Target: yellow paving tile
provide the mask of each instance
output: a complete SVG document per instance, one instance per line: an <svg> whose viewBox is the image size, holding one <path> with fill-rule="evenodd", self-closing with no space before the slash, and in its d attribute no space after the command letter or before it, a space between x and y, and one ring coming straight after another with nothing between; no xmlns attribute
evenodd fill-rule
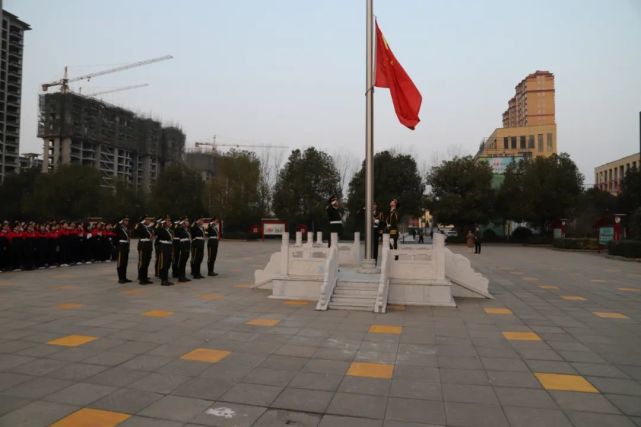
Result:
<svg viewBox="0 0 641 427"><path fill-rule="evenodd" d="M285 305L294 306L300 306L307 305L311 302L310 301L298 300L285 300L287 301L283 301L284 306Z"/></svg>
<svg viewBox="0 0 641 427"><path fill-rule="evenodd" d="M57 309L64 310L70 310L77 309L85 306L83 305L85 304L73 303L60 303L62 304L58 304L54 307Z"/></svg>
<svg viewBox="0 0 641 427"><path fill-rule="evenodd" d="M637 288L621 287L622 288L617 288L618 290L626 292L641 292L641 289Z"/></svg>
<svg viewBox="0 0 641 427"><path fill-rule="evenodd" d="M207 294L203 294L198 297L202 300L207 301L215 301L224 299L223 295L216 293L205 293Z"/></svg>
<svg viewBox="0 0 641 427"><path fill-rule="evenodd" d="M277 325L277 324L281 321L277 319L257 318L247 321L246 324L256 326L269 326L269 327Z"/></svg>
<svg viewBox="0 0 641 427"><path fill-rule="evenodd" d="M211 363L216 363L223 359L227 357L231 352L223 350L212 349L206 348L197 348L192 351L181 356L181 359L186 360L202 362Z"/></svg>
<svg viewBox="0 0 641 427"><path fill-rule="evenodd" d="M586 301L587 299L583 297L574 295L564 295L566 296L562 296L560 297L564 300L571 301Z"/></svg>
<svg viewBox="0 0 641 427"><path fill-rule="evenodd" d="M130 296L138 296L146 294L144 293L146 292L142 289L126 289L122 292Z"/></svg>
<svg viewBox="0 0 641 427"><path fill-rule="evenodd" d="M152 310L145 312L141 315L148 317L152 317L161 318L172 316L174 314L172 311L160 310Z"/></svg>
<svg viewBox="0 0 641 427"><path fill-rule="evenodd" d="M542 341L539 335L533 332L519 332L505 331L501 333L507 340L514 341Z"/></svg>
<svg viewBox="0 0 641 427"><path fill-rule="evenodd" d="M547 390L570 391L592 393L598 393L598 390L582 376L575 375L544 373L535 373L536 377L544 388Z"/></svg>
<svg viewBox="0 0 641 427"><path fill-rule="evenodd" d="M251 284L245 283L239 283L232 286L235 288L251 288L252 286Z"/></svg>
<svg viewBox="0 0 641 427"><path fill-rule="evenodd" d="M506 308L492 307L487 307L489 308L484 308L484 311L488 314L505 315L512 314L511 310Z"/></svg>
<svg viewBox="0 0 641 427"><path fill-rule="evenodd" d="M558 291L559 287L558 286L552 285L540 285L539 288L546 289L557 289Z"/></svg>
<svg viewBox="0 0 641 427"><path fill-rule="evenodd" d="M83 408L60 420L55 423L50 425L50 427L114 427L131 417L131 415L123 413L87 408Z"/></svg>
<svg viewBox="0 0 641 427"><path fill-rule="evenodd" d="M629 319L629 317L621 313L615 312L594 312L595 315L602 318L621 319Z"/></svg>
<svg viewBox="0 0 641 427"><path fill-rule="evenodd" d="M394 365L388 364L371 363L353 362L347 372L347 375L351 376L375 378L388 379L392 378L394 369Z"/></svg>
<svg viewBox="0 0 641 427"><path fill-rule="evenodd" d="M598 283L607 283L607 281L602 279L591 279L591 282Z"/></svg>
<svg viewBox="0 0 641 427"><path fill-rule="evenodd" d="M88 343L97 339L98 338L93 336L73 335L69 335L52 340L48 341L48 344L61 346L72 347L76 347Z"/></svg>
<svg viewBox="0 0 641 427"><path fill-rule="evenodd" d="M386 325L372 325L369 329L368 333L389 334L401 334L402 330L402 326Z"/></svg>
<svg viewBox="0 0 641 427"><path fill-rule="evenodd" d="M406 311L406 305L398 304L388 304L387 307L388 310L393 311Z"/></svg>

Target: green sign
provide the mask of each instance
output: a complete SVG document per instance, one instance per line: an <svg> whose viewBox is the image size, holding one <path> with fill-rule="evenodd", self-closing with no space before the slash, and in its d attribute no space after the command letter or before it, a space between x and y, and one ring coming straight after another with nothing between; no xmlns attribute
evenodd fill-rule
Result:
<svg viewBox="0 0 641 427"><path fill-rule="evenodd" d="M601 227L599 230L599 244L604 245L606 245L613 239L614 235L614 228L612 227Z"/></svg>

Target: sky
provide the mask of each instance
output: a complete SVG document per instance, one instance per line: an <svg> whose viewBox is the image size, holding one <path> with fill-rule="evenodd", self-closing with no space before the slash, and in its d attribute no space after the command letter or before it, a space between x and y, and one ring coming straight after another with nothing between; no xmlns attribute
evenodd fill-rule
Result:
<svg viewBox="0 0 641 427"><path fill-rule="evenodd" d="M365 0L180 0L4 0L4 8L32 26L25 36L20 152L43 152L36 134L40 84L61 78L66 64L72 77L118 65L171 54L175 59L104 76L71 87L84 93L146 83L148 87L104 95L106 101L179 126L187 134L187 146L213 138L222 143L273 144L297 148L314 147L363 159L365 142ZM506 0L374 0L374 12L389 45L423 95L421 122L414 132L398 124L387 89L375 90L375 151L394 149L414 155L420 165L430 164L454 154L475 154L482 139L501 126L501 118L516 85L528 74L540 69L555 73L558 151L569 153L591 185L595 166L639 151L639 113L641 109L641 0L540 0L533 2Z"/></svg>

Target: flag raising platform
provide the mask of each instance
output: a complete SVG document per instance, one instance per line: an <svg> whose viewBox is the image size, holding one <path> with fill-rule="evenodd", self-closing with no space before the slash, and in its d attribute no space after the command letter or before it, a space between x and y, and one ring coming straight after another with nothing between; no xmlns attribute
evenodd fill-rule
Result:
<svg viewBox="0 0 641 427"><path fill-rule="evenodd" d="M454 297L492 298L488 290L489 280L479 273L473 270L468 259L445 248L445 235L435 233L432 245L399 245L398 249L389 249L389 235L384 235L378 270L364 274L360 268L361 256L360 234L356 232L354 242L340 244L333 233L331 248L322 239L322 234L318 232L316 242L313 233L308 233L305 243L300 232L296 236L296 242L291 245L288 233L283 233L281 249L272 255L266 267L255 271L255 288L272 290L270 298L310 300L315 301L317 310L338 309L363 310L385 313L388 304L397 304L425 306L456 306Z"/></svg>

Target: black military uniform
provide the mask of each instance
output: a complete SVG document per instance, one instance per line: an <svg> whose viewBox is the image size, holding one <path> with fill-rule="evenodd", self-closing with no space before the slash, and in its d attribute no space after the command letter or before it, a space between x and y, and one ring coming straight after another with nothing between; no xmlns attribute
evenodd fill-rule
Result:
<svg viewBox="0 0 641 427"><path fill-rule="evenodd" d="M169 268L172 262L173 242L174 235L171 229L171 219L167 217L163 222L163 225L158 229L156 239L158 244L157 257L159 268L159 274L162 286L170 286L175 283L169 281Z"/></svg>
<svg viewBox="0 0 641 427"><path fill-rule="evenodd" d="M331 233L337 233L339 241L342 233L342 221L340 212L338 208L338 199L336 196L332 196L329 200L329 203L326 209L329 226L329 230L330 234L328 242L328 246L331 246Z"/></svg>
<svg viewBox="0 0 641 427"><path fill-rule="evenodd" d="M373 236L372 256L377 263L378 256L379 242L385 230L385 216L383 212L379 210L376 204L372 211L372 238Z"/></svg>
<svg viewBox="0 0 641 427"><path fill-rule="evenodd" d="M398 209L398 201L395 206L390 208L390 212L387 219L387 226L389 231L390 237L390 249L398 249L398 242L399 232L398 228L399 222L400 217Z"/></svg>
<svg viewBox="0 0 641 427"><path fill-rule="evenodd" d="M205 232L202 226L203 219L201 218L194 223L191 228L192 243L191 246L191 274L194 279L201 279L205 277L201 275L200 270L201 264L204 257L205 237Z"/></svg>
<svg viewBox="0 0 641 427"><path fill-rule="evenodd" d="M153 233L150 227L145 222L151 219L145 216L134 228L135 235L138 239L138 280L140 285L145 285L153 283L148 276L148 268L151 260L153 245Z"/></svg>
<svg viewBox="0 0 641 427"><path fill-rule="evenodd" d="M154 241L155 260L154 271L155 277L160 277L160 263L161 245L157 237ZM163 218L159 218L156 222L154 226L154 230L153 231L155 236L158 236L159 231L163 228Z"/></svg>
<svg viewBox="0 0 641 427"><path fill-rule="evenodd" d="M187 282L191 280L186 277L186 265L190 254L191 242L191 235L188 228L188 219L184 218L179 225L176 230L175 237L179 238L180 249L180 253L178 265L178 282Z"/></svg>
<svg viewBox="0 0 641 427"><path fill-rule="evenodd" d="M208 276L217 276L218 274L214 272L214 267L217 256L219 242L218 237L218 229L214 218L208 225L206 232L207 236L207 245L208 255L207 262L208 272Z"/></svg>
<svg viewBox="0 0 641 427"><path fill-rule="evenodd" d="M130 243L127 227L129 219L125 216L118 224L115 229L116 234L117 252L117 268L119 283L128 283L132 281L126 278L126 273L129 253Z"/></svg>
<svg viewBox="0 0 641 427"><path fill-rule="evenodd" d="M181 247L179 233L179 229L181 228L180 221L176 221L173 225L172 232L173 237L172 246L172 262L171 266L173 278L180 278L179 268L179 264L181 253Z"/></svg>

